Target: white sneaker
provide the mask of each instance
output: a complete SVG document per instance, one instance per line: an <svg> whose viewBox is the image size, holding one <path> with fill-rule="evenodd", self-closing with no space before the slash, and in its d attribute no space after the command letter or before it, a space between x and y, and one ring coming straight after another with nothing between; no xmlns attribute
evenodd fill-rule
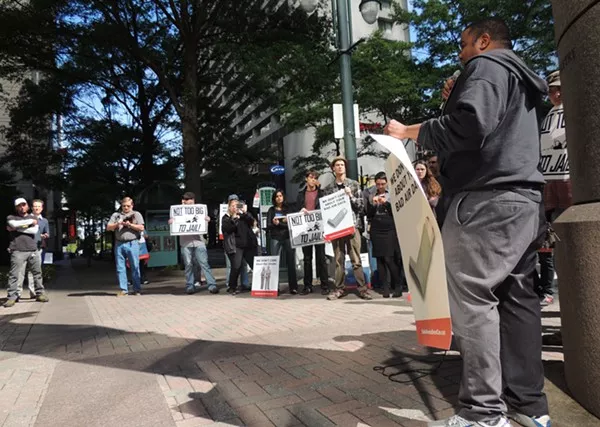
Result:
<svg viewBox="0 0 600 427"><path fill-rule="evenodd" d="M200 282L196 281L193 286L196 289L202 288L200 287L202 286Z"/></svg>
<svg viewBox="0 0 600 427"><path fill-rule="evenodd" d="M514 412L509 412L509 417L525 427L551 427L551 420L549 415L545 415L538 417L530 417L526 415L520 413Z"/></svg>
<svg viewBox="0 0 600 427"><path fill-rule="evenodd" d="M507 418L503 417L496 423L493 424L481 421L479 422L466 420L458 415L455 415L447 419L429 422L428 423L428 427L511 427L511 425Z"/></svg>

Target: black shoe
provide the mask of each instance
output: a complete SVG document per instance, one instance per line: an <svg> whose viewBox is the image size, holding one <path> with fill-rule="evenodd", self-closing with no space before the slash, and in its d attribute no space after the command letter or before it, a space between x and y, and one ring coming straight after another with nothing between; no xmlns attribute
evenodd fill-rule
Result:
<svg viewBox="0 0 600 427"><path fill-rule="evenodd" d="M291 291L290 289L290 294L294 295L298 294L298 290L296 289L292 289Z"/></svg>
<svg viewBox="0 0 600 427"><path fill-rule="evenodd" d="M402 291L394 291L392 296L395 298L401 298L403 294Z"/></svg>
<svg viewBox="0 0 600 427"><path fill-rule="evenodd" d="M390 294L389 291L384 291L382 294L383 298L390 298Z"/></svg>
<svg viewBox="0 0 600 427"><path fill-rule="evenodd" d="M303 295L307 295L313 293L313 288L311 287L305 287L301 292L300 294Z"/></svg>
<svg viewBox="0 0 600 427"><path fill-rule="evenodd" d="M233 293L235 292L235 288L229 287L227 289L227 293Z"/></svg>
<svg viewBox="0 0 600 427"><path fill-rule="evenodd" d="M330 291L329 292L329 288L325 287L321 287L321 295L325 295L323 296L329 295Z"/></svg>

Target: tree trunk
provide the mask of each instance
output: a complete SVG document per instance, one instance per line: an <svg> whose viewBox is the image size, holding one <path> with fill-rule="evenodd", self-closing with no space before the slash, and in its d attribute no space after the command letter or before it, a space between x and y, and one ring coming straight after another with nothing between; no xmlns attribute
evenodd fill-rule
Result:
<svg viewBox="0 0 600 427"><path fill-rule="evenodd" d="M198 201L202 199L201 173L200 142L198 138L198 116L197 95L198 91L197 60L197 44L188 44L185 49L185 57L184 93L181 98L183 113L181 118L182 124L183 151L184 161L184 170L186 190L194 192Z"/></svg>

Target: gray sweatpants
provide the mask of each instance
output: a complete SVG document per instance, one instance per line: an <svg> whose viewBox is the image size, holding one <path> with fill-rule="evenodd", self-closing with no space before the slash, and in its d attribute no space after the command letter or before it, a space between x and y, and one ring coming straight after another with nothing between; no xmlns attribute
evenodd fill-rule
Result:
<svg viewBox="0 0 600 427"><path fill-rule="evenodd" d="M548 415L548 404L543 390L544 378L541 357L541 316L539 300L534 288L534 273L537 249L543 237L545 224L541 192L530 190L509 191L496 190L466 192L455 195L450 205L442 230L446 260L450 305L454 335L463 359L463 368L459 394L460 416L472 421L493 421L506 412L508 404L519 412L532 416Z"/></svg>
<svg viewBox="0 0 600 427"><path fill-rule="evenodd" d="M29 270L27 270L27 280L28 288L30 292L30 294L35 295L36 295L35 287L34 283L35 283L32 272ZM40 259L40 266L44 265L43 264L42 259L41 261L42 253L42 249L38 249L37 254ZM22 288L19 289L19 294L21 295ZM43 274L42 277L42 282L41 282L43 285Z"/></svg>
<svg viewBox="0 0 600 427"><path fill-rule="evenodd" d="M40 295L44 293L44 288L42 283L41 258L36 251L12 251L8 285L8 299L16 299L20 297L20 292L21 292L26 271L27 270L32 273L35 292L36 295Z"/></svg>

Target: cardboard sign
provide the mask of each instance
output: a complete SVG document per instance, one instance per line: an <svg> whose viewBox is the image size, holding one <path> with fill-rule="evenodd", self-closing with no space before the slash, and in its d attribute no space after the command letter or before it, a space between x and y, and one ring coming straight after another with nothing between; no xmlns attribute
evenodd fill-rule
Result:
<svg viewBox="0 0 600 427"><path fill-rule="evenodd" d="M325 240L330 241L353 234L355 230L350 200L343 189L330 195L321 197L319 201L321 209L324 229L324 236Z"/></svg>
<svg viewBox="0 0 600 427"><path fill-rule="evenodd" d="M256 297L271 298L278 296L279 274L279 256L256 256L254 258L251 295Z"/></svg>
<svg viewBox="0 0 600 427"><path fill-rule="evenodd" d="M173 220L173 222L170 226L170 235L188 235L207 234L207 224L206 217L208 214L207 206L202 204L195 204L193 205L172 205L170 208L170 216Z"/></svg>
<svg viewBox="0 0 600 427"><path fill-rule="evenodd" d="M291 245L293 248L324 243L324 232L323 227L322 214L320 210L315 210L302 213L300 212L287 215L287 220L290 237Z"/></svg>
<svg viewBox="0 0 600 427"><path fill-rule="evenodd" d="M391 152L385 166L390 186L390 192L394 221L401 248L404 268L412 300L416 323L418 341L423 345L444 349L450 349L452 333L443 245L440 231L429 203L402 142L392 137L381 135L371 135L372 138Z"/></svg>
<svg viewBox="0 0 600 427"><path fill-rule="evenodd" d="M228 205L226 204L220 204L219 207L219 215L218 219L219 223L219 240L223 240L224 238L223 232L222 229L222 223L223 223L222 219L225 214L227 214L228 210Z"/></svg>
<svg viewBox="0 0 600 427"><path fill-rule="evenodd" d="M552 108L544 119L540 133L541 154L539 167L547 181L554 180L560 180L562 181L570 179L569 165L566 136L565 121L563 106L562 104Z"/></svg>

